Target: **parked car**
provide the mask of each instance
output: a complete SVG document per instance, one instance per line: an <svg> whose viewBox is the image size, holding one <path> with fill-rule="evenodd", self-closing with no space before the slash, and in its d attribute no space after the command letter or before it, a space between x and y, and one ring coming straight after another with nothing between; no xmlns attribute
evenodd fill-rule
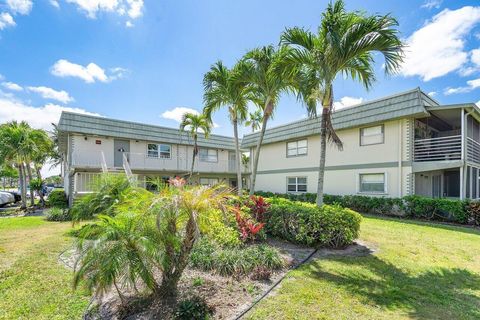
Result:
<svg viewBox="0 0 480 320"><path fill-rule="evenodd" d="M15 201L15 197L12 193L8 192L0 191L0 207L2 207L8 204L16 202Z"/></svg>
<svg viewBox="0 0 480 320"><path fill-rule="evenodd" d="M19 192L9 191L9 193L10 193L14 196L15 202L17 202L21 201L21 194Z"/></svg>

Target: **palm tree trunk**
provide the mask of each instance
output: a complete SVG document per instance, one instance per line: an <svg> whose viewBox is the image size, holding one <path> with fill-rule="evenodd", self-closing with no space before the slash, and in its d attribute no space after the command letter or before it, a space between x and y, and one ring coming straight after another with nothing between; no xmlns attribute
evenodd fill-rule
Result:
<svg viewBox="0 0 480 320"><path fill-rule="evenodd" d="M251 179L250 190L248 194L253 195L255 191L256 176L257 174L258 164L261 146L263 142L264 136L266 129L268 120L271 114L273 109L273 105L270 103L268 103L265 109L265 110L262 122L262 126L259 138L257 142L257 145L253 155L253 165Z"/></svg>
<svg viewBox="0 0 480 320"><path fill-rule="evenodd" d="M242 183L241 164L240 149L239 145L238 132L238 121L234 119L233 124L234 130L234 134L236 153L236 157L235 161L236 161L237 181L237 192L240 197L242 194Z"/></svg>
<svg viewBox="0 0 480 320"><path fill-rule="evenodd" d="M195 158L198 151L197 141L197 137L194 137L194 147L193 152L192 163L190 173L190 180L193 175L194 169Z"/></svg>
<svg viewBox="0 0 480 320"><path fill-rule="evenodd" d="M42 207L46 204L45 203L43 191L43 185L39 191L40 203ZM41 174L40 170L40 167L36 165L35 166L37 177L41 182L42 180Z"/></svg>
<svg viewBox="0 0 480 320"><path fill-rule="evenodd" d="M324 186L325 162L326 162L326 149L327 131L327 127L326 129L327 123L328 115L330 108L324 106L322 109L321 125L320 138L320 161L318 173L318 177L317 194L316 203L319 207L323 205L324 191L323 192Z"/></svg>
<svg viewBox="0 0 480 320"><path fill-rule="evenodd" d="M34 195L34 191L31 187L29 188L30 194L30 205L33 206L34 206L35 202ZM32 174L30 165L29 162L26 166L29 182L33 181L32 180Z"/></svg>
<svg viewBox="0 0 480 320"><path fill-rule="evenodd" d="M19 176L19 184L21 195L21 209L26 209L26 191L25 184L24 171L23 164L21 163L18 164Z"/></svg>

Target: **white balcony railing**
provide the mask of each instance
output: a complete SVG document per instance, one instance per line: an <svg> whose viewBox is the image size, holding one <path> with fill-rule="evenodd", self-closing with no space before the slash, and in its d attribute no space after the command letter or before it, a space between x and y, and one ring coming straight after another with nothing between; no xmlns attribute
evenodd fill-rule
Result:
<svg viewBox="0 0 480 320"><path fill-rule="evenodd" d="M476 141L469 137L467 139L467 148L466 150L467 160L473 162L480 163L480 143Z"/></svg>
<svg viewBox="0 0 480 320"><path fill-rule="evenodd" d="M462 135L453 135L455 136L450 136L426 139L415 140L414 145L414 161L432 161L455 160L460 160L462 157L462 141L461 143Z"/></svg>

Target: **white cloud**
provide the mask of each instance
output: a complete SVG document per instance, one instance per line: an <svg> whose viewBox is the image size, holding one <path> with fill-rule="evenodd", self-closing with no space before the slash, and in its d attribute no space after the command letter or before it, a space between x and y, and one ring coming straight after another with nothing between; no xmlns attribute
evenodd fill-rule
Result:
<svg viewBox="0 0 480 320"><path fill-rule="evenodd" d="M20 14L25 15L29 14L31 10L33 5L33 1L31 0L6 0L7 5L12 13L16 13Z"/></svg>
<svg viewBox="0 0 480 320"><path fill-rule="evenodd" d="M75 4L81 11L84 11L89 18L94 19L96 18L99 12L116 13L119 15L123 15L127 14L130 18L135 19L141 16L143 12L144 0L65 0L69 3Z"/></svg>
<svg viewBox="0 0 480 320"><path fill-rule="evenodd" d="M10 99L0 98L0 123L2 123L14 120L21 121L26 121L33 127L47 130L51 130L51 123L58 123L62 111L67 111L98 116L101 116L96 113L92 113L80 108L74 108L66 107L54 104L47 104L41 107L35 107Z"/></svg>
<svg viewBox="0 0 480 320"><path fill-rule="evenodd" d="M21 91L24 89L19 85L15 83L11 82L6 81L8 82L2 82L2 86L9 90L14 91Z"/></svg>
<svg viewBox="0 0 480 320"><path fill-rule="evenodd" d="M333 104L333 106L335 110L339 110L344 108L352 106L357 105L363 102L363 98L358 98L346 96L340 99L340 101L335 101Z"/></svg>
<svg viewBox="0 0 480 320"><path fill-rule="evenodd" d="M449 87L444 90L444 94L447 95L462 93L467 93L472 91L478 88L480 88L480 78L476 79L475 79L467 81L467 86L453 88Z"/></svg>
<svg viewBox="0 0 480 320"><path fill-rule="evenodd" d="M173 120L179 123L182 121L182 116L186 113L200 114L200 112L194 109L186 107L175 107L174 109L165 111L165 112L161 114L161 117L165 119ZM219 127L219 125L215 123L213 123L213 124L214 129Z"/></svg>
<svg viewBox="0 0 480 320"><path fill-rule="evenodd" d="M480 106L480 99L476 104L479 108Z"/></svg>
<svg viewBox="0 0 480 320"><path fill-rule="evenodd" d="M425 81L445 75L453 71L461 69L468 61L468 53L464 51L465 45L465 39L469 34L473 27L480 23L480 7L466 6L457 10L453 10L445 9L436 15L421 28L413 33L406 41L408 46L405 50L406 54L405 60L402 71L403 76L413 76L418 75Z"/></svg>
<svg viewBox="0 0 480 320"><path fill-rule="evenodd" d="M74 100L69 94L69 93L63 90L62 91L58 91L48 87L42 86L34 87L30 86L26 88L30 91L40 94L43 98L48 99L59 101L63 103L68 103L74 101Z"/></svg>
<svg viewBox="0 0 480 320"><path fill-rule="evenodd" d="M52 66L51 71L52 74L59 77L74 77L79 78L83 80L87 83L93 83L97 81L103 82L107 82L115 80L123 77L128 70L123 68L118 67L110 69L110 74L107 75L104 69L94 63L90 63L86 66L84 66L70 62L64 59L60 59Z"/></svg>
<svg viewBox="0 0 480 320"><path fill-rule="evenodd" d="M11 26L15 26L16 24L13 18L10 14L6 12L2 12L1 14L0 12L0 30L2 30L6 28Z"/></svg>
<svg viewBox="0 0 480 320"><path fill-rule="evenodd" d="M125 26L129 28L133 27L135 25L130 21L126 21Z"/></svg>
<svg viewBox="0 0 480 320"><path fill-rule="evenodd" d="M437 92L435 91L431 91L433 92L428 92L428 94L427 95L431 97L433 97L437 95Z"/></svg>
<svg viewBox="0 0 480 320"><path fill-rule="evenodd" d="M436 9L440 8L441 4L442 4L442 0L428 0L424 2L424 4L420 7L422 8L431 9L436 8Z"/></svg>
<svg viewBox="0 0 480 320"><path fill-rule="evenodd" d="M60 6L57 0L51 0L49 1L52 6L56 8L60 8Z"/></svg>
<svg viewBox="0 0 480 320"><path fill-rule="evenodd" d="M475 64L480 67L480 49L475 49L471 51L471 61Z"/></svg>

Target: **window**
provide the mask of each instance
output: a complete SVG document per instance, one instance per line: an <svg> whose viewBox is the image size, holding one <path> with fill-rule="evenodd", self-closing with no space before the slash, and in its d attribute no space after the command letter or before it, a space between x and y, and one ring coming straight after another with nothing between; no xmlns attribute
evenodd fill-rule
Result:
<svg viewBox="0 0 480 320"><path fill-rule="evenodd" d="M291 157L305 155L307 154L307 140L305 139L303 140L293 141L287 143L287 157Z"/></svg>
<svg viewBox="0 0 480 320"><path fill-rule="evenodd" d="M359 190L360 192L369 193L384 193L386 192L385 185L385 176L384 172L379 174L360 174L359 177L359 184L360 182Z"/></svg>
<svg viewBox="0 0 480 320"><path fill-rule="evenodd" d="M217 184L218 184L218 178L200 178L200 184L204 186L213 186Z"/></svg>
<svg viewBox="0 0 480 320"><path fill-rule="evenodd" d="M307 178L305 177L288 177L287 180L287 192L307 192Z"/></svg>
<svg viewBox="0 0 480 320"><path fill-rule="evenodd" d="M148 157L159 158L170 159L171 157L171 145L163 144L148 144L147 147L147 155Z"/></svg>
<svg viewBox="0 0 480 320"><path fill-rule="evenodd" d="M363 146L376 144L380 144L384 142L384 127L383 125L379 125L377 126L369 127L360 129L360 145Z"/></svg>
<svg viewBox="0 0 480 320"><path fill-rule="evenodd" d="M199 151L199 157L200 161L207 162L217 162L218 160L218 154L216 149L209 149L201 148Z"/></svg>

